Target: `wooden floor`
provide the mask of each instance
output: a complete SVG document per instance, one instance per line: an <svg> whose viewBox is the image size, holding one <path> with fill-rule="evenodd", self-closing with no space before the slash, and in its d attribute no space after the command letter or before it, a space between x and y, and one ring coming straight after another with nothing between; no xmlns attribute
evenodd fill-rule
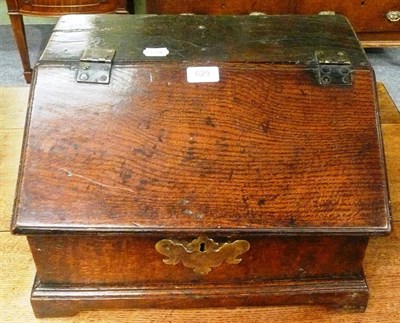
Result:
<svg viewBox="0 0 400 323"><path fill-rule="evenodd" d="M369 304L366 313L341 313L329 311L319 307L280 307L191 310L140 310L87 312L73 318L53 319L43 319L48 322L219 322L388 322L400 322L400 117L383 86L379 85L378 89L381 103L382 124L391 198L393 219L393 231L389 237L373 237L365 258L365 271L371 292ZM12 208L14 190L16 181L28 93L28 88L0 88L0 187L1 191L0 208L0 259L1 263L0 282L0 322L31 322L40 321L35 319L29 303L30 291L35 273L35 268L25 238L21 236L11 236L8 231Z"/></svg>

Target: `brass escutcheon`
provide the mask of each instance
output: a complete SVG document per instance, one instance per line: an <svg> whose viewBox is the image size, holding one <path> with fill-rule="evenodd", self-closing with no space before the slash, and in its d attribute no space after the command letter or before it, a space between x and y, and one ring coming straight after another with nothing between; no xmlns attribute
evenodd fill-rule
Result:
<svg viewBox="0 0 400 323"><path fill-rule="evenodd" d="M211 269L220 266L224 260L229 264L236 264L240 263L242 259L237 257L250 249L250 243L245 240L237 240L233 242L220 244L216 242L202 234L200 237L189 243L181 241L177 241L169 239L164 239L157 242L155 248L159 253L169 257L162 260L164 263L170 265L176 265L181 261L184 266L188 268L193 268L195 273L205 275L209 273Z"/></svg>

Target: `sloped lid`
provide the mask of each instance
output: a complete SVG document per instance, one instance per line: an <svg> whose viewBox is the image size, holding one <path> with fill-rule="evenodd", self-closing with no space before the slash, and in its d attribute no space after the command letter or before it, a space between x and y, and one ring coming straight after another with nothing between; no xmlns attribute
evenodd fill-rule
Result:
<svg viewBox="0 0 400 323"><path fill-rule="evenodd" d="M33 84L12 227L14 233L85 232L117 233L122 232L242 232L284 234L328 233L333 234L361 234L387 232L390 226L384 162L377 120L373 74L368 68L354 71L354 85L325 87L313 82L309 69L290 60L309 60L309 55L301 53L302 46L310 53L315 51L310 44L299 39L301 32L296 29L277 37L277 23L303 26L303 31L318 27L310 41L328 46L321 35L333 37L335 31L331 24L324 25L322 17L149 17L73 16L62 18L36 72ZM61 63L67 56L77 60L85 46L94 45L116 48L116 61L112 68L110 85L76 82L76 67L79 62ZM187 83L188 67L211 66L218 69L219 79L212 82ZM262 40L250 50L227 30L245 30L248 18ZM213 40L202 59L198 60L205 41L187 44L192 30L199 31L199 26L214 26L206 37ZM355 38L349 35L336 38L337 48L346 49L350 59L364 56ZM171 54L166 62L147 57L140 61L139 57L149 46L168 47ZM352 33L344 18L330 18L340 30ZM261 64L256 62L281 57L280 64ZM296 56L283 45L294 43L298 50ZM174 24L187 25L186 32L173 28ZM221 37L218 26L225 26L225 37ZM169 34L165 41L160 35L163 28ZM264 21L269 22L261 29L255 28ZM252 33L247 31L246 42L250 42Z"/></svg>

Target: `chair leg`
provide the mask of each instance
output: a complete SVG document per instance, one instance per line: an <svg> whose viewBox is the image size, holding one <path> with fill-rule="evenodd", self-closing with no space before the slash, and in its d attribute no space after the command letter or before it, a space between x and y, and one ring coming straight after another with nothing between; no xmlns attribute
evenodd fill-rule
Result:
<svg viewBox="0 0 400 323"><path fill-rule="evenodd" d="M11 24L16 42L19 52L24 72L24 76L27 83L31 83L32 74L32 70L30 64L28 49L25 32L24 24L22 15L17 13L10 13L9 17L10 17Z"/></svg>

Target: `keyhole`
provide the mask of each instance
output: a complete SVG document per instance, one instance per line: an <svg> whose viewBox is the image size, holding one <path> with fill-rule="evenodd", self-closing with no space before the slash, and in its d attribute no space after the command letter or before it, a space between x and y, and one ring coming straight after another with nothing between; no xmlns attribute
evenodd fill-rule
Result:
<svg viewBox="0 0 400 323"><path fill-rule="evenodd" d="M205 244L204 243L200 243L200 252L204 252L205 250Z"/></svg>

